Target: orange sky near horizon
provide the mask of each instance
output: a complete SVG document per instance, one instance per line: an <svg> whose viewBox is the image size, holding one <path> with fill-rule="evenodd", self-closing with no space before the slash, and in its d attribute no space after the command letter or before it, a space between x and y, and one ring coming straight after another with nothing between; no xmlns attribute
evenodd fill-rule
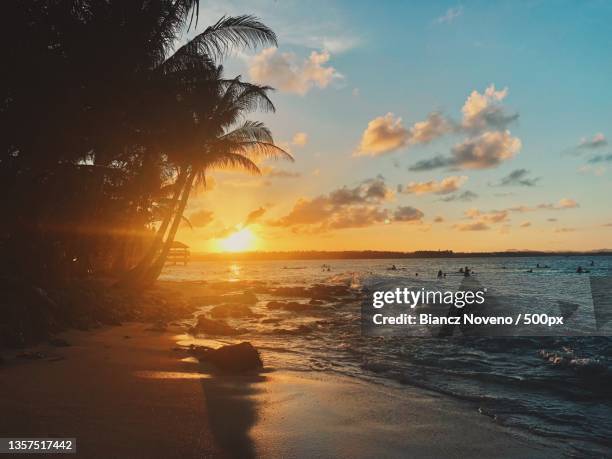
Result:
<svg viewBox="0 0 612 459"><path fill-rule="evenodd" d="M212 189L197 191L191 199L186 215L191 221L193 228L182 224L176 239L189 244L193 252L339 250L382 250L391 251L448 250L472 252L481 251L526 250L593 250L612 247L610 240L610 228L604 223L587 227L581 224L581 207L555 208L557 204L538 209L535 205L528 210L475 211L476 207L466 206L450 213L436 212L425 212L422 218L406 221L394 221L392 211L385 212L386 206L397 206L398 194L389 189L379 208L374 206L358 207L355 219L344 223L354 227L333 228L344 224L337 220L312 224L283 225L283 219L296 210L296 203L319 201L320 206L327 205L320 196L310 197L303 193L300 185L287 188L286 184L270 183L266 176L257 177L236 173L219 173L214 175ZM322 212L325 216L345 210L328 209ZM322 217L316 213L308 216L313 219ZM579 231L567 225L581 225ZM479 229L472 228L482 223L484 227ZM354 191L357 187L343 189ZM374 212L374 222L370 216Z"/></svg>
<svg viewBox="0 0 612 459"><path fill-rule="evenodd" d="M512 2L465 4L456 15L444 16L445 8L435 2L394 2L375 8L356 8L353 3L315 3L243 2L202 3L202 18L252 12L278 33L279 48L247 49L223 61L226 76L242 75L244 79L274 87L275 113L248 112L247 119L265 122L278 145L292 154L296 161L260 162L262 176L211 171L210 189L194 194L185 213L194 229L184 225L176 237L197 252L237 250L285 251L306 250L452 250L456 251L561 250L587 251L612 247L612 213L609 201L612 189L612 154L609 139L612 134L612 93L609 89L611 35L609 29L610 6L604 2L567 4L561 9L553 2L537 2L517 9Z"/></svg>

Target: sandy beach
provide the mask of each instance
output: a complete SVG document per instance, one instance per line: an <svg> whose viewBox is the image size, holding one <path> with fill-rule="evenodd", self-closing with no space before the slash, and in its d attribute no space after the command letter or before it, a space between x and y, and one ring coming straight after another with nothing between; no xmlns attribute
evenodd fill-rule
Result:
<svg viewBox="0 0 612 459"><path fill-rule="evenodd" d="M259 374L233 376L212 371L176 347L175 338L181 330L177 326L161 333L142 323L133 323L87 332L69 332L62 335L72 346L59 348L46 345L29 350L42 352L45 358L37 360L16 359L7 352L0 373L0 391L4 396L0 430L4 436L39 437L77 437L77 457L98 458L295 457L466 457L546 457L554 453L549 446L499 426L465 405L420 389L386 387L327 373L277 371L267 367Z"/></svg>

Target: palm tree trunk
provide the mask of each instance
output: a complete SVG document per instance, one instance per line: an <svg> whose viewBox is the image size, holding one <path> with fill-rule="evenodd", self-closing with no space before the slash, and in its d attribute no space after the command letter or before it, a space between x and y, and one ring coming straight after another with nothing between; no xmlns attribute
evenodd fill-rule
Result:
<svg viewBox="0 0 612 459"><path fill-rule="evenodd" d="M161 251L158 257L145 274L143 280L143 285L148 285L154 282L159 276L165 264L183 216L195 178L196 173L192 170L189 175L186 182L178 209L175 214L173 223L167 238Z"/></svg>
<svg viewBox="0 0 612 459"><path fill-rule="evenodd" d="M138 283L143 276L152 266L153 260L162 247L164 239L178 203L186 180L188 176L187 171L183 169L178 176L176 183L176 188L168 211L156 233L155 239L145 255L136 266L129 271L122 279L118 281L117 285L122 286L129 286L134 283Z"/></svg>

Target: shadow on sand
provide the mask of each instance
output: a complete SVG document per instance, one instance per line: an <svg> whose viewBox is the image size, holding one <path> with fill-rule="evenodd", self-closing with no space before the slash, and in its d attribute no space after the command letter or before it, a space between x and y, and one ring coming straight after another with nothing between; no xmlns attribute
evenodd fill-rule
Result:
<svg viewBox="0 0 612 459"><path fill-rule="evenodd" d="M261 384L267 380L266 376L260 373L240 374L233 374L218 372L205 365L201 365L201 372L209 374L210 378L202 379L206 407L209 417L209 424L215 440L222 449L227 452L229 457L244 458L256 457L254 442L250 435L250 431L258 419L257 404L254 396L263 390Z"/></svg>

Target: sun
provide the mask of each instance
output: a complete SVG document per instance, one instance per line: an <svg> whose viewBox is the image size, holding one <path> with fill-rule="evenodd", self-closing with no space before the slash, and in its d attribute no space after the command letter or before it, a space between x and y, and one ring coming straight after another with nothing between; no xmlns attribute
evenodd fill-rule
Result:
<svg viewBox="0 0 612 459"><path fill-rule="evenodd" d="M253 233L247 228L244 228L232 234L226 238L219 241L219 245L222 251L235 252L244 251L252 247L254 243L255 237Z"/></svg>

